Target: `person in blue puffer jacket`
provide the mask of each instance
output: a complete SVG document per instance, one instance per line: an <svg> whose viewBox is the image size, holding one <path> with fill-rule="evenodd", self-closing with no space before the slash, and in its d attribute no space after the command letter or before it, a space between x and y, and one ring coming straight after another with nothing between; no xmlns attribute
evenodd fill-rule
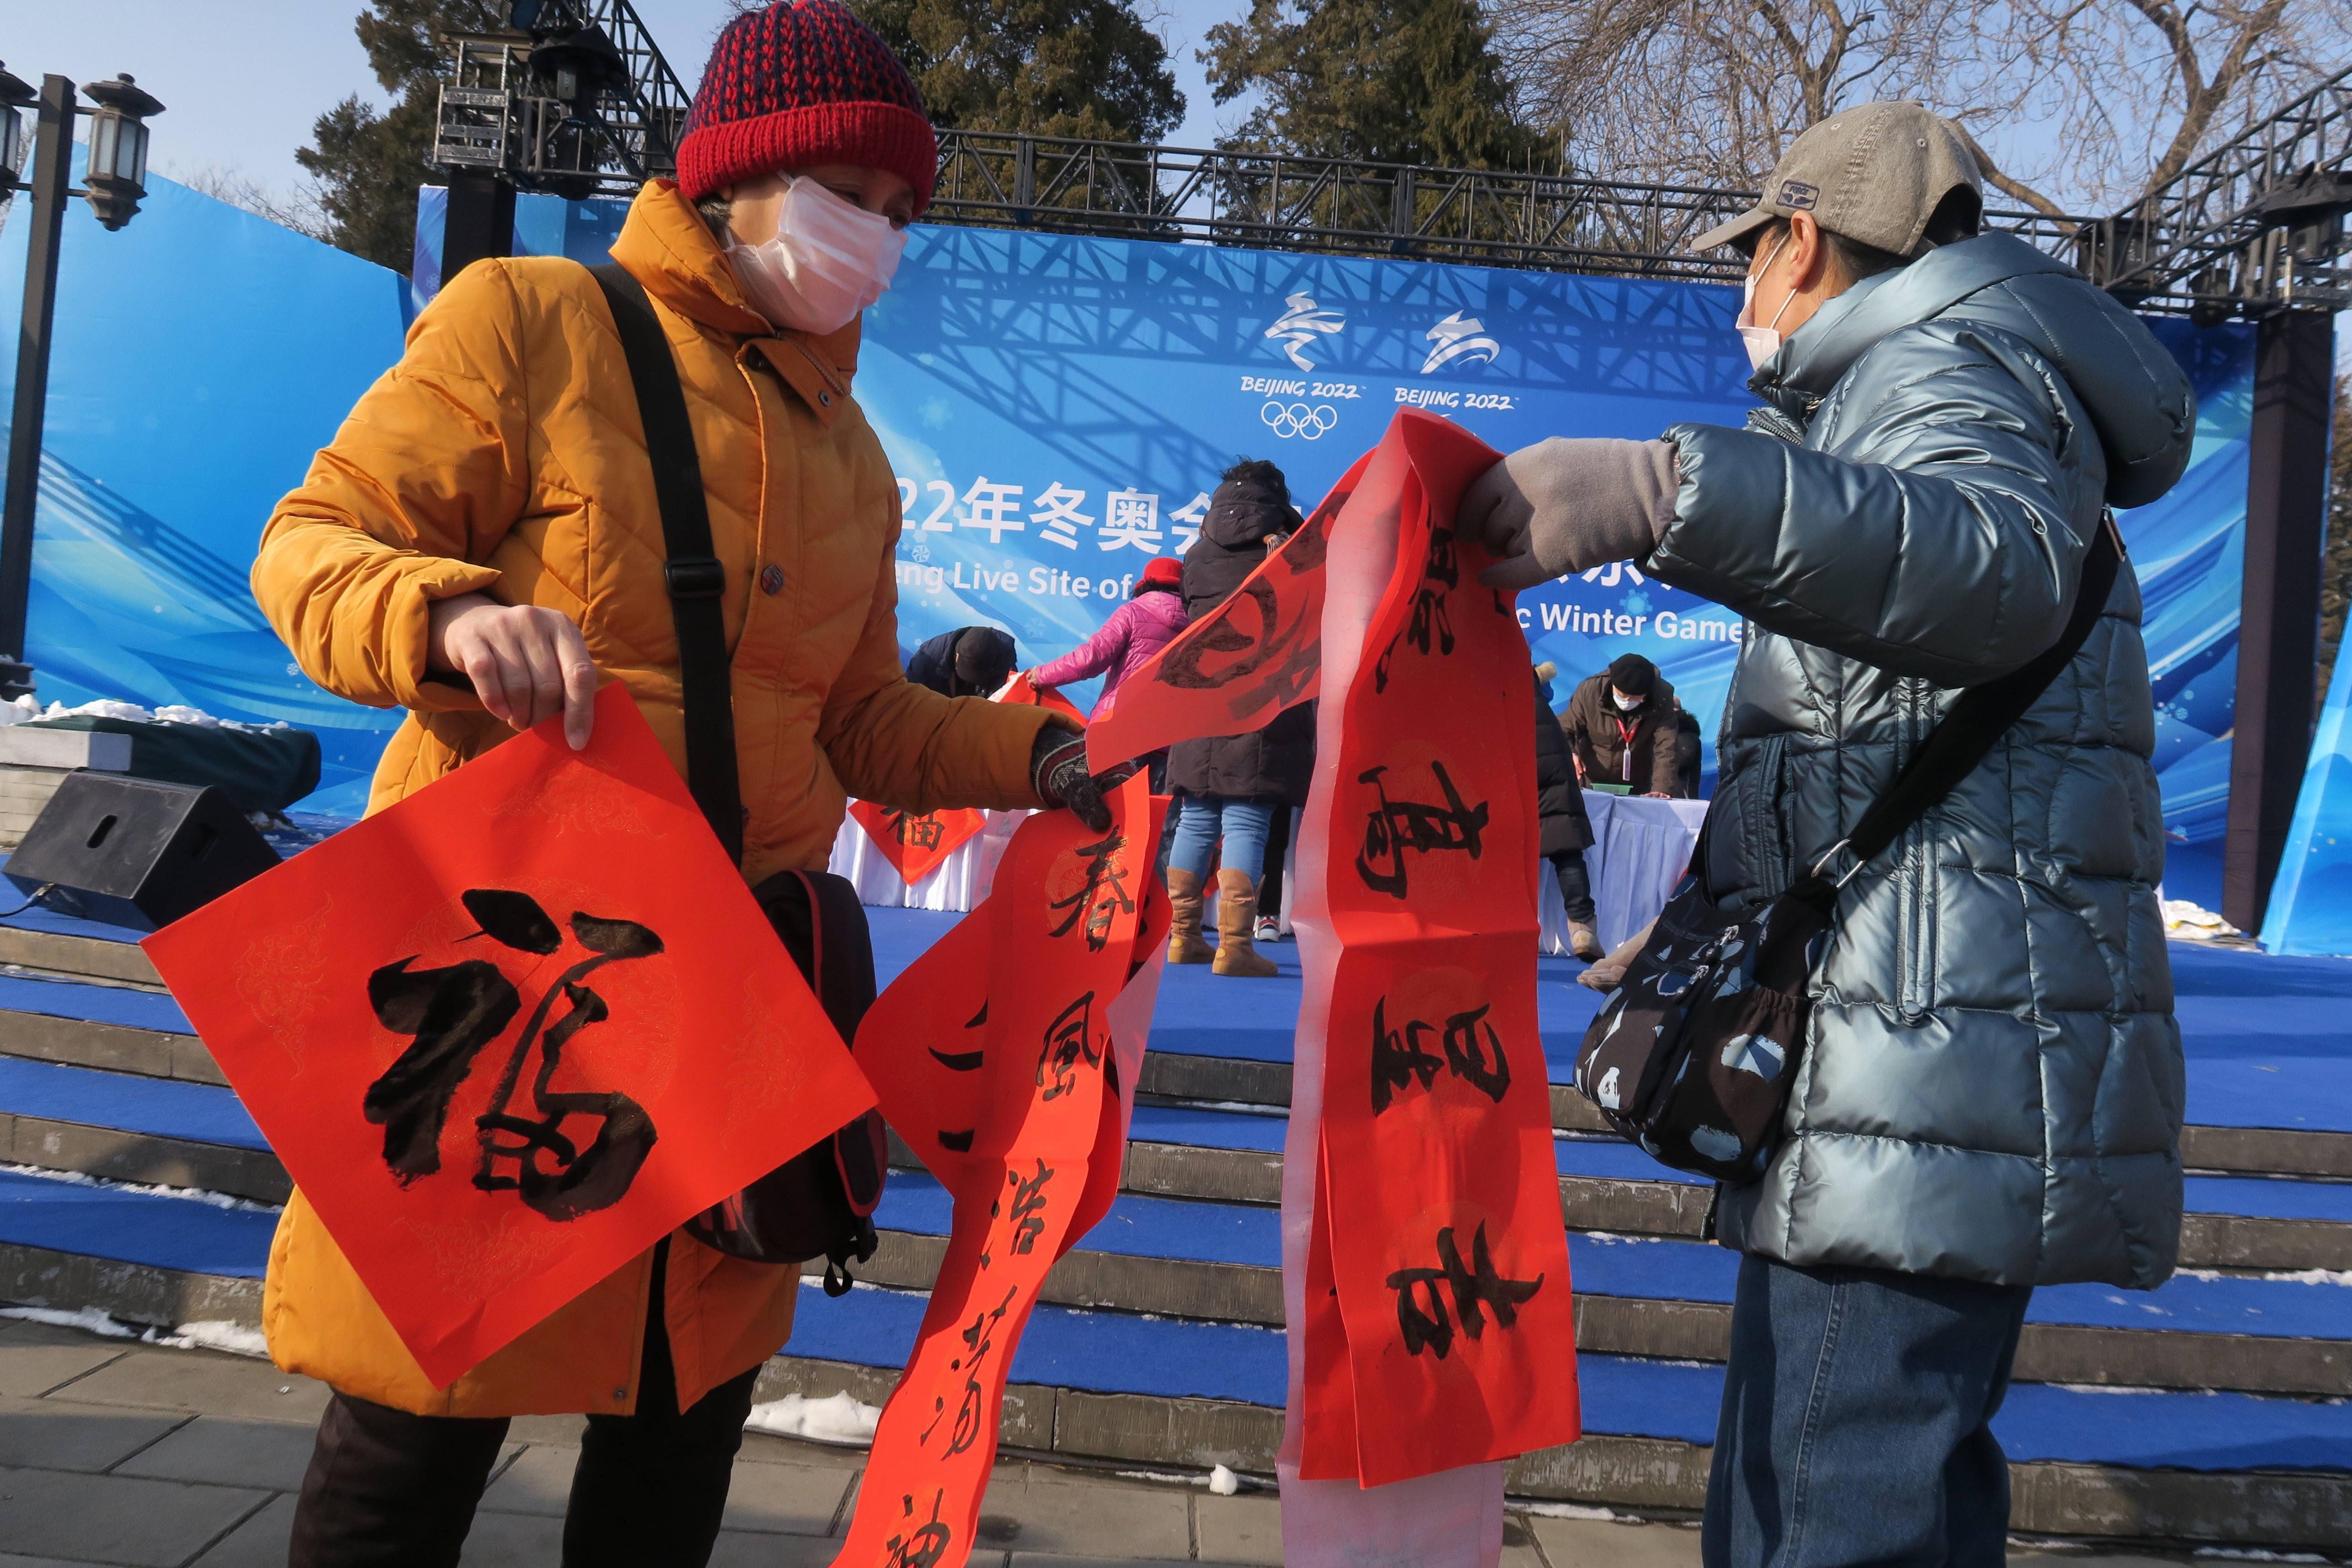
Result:
<svg viewBox="0 0 2352 1568"><path fill-rule="evenodd" d="M1718 1190L1716 1231L1742 1258L1702 1549L1709 1566L1916 1563L1993 1568L2005 1558L2009 1473L1989 1424L2002 1399L2032 1289L2073 1280L2153 1289L2174 1270L2181 1219L2183 1067L2158 899L2164 851L2139 586L2121 570L2088 642L1985 761L1936 809L1843 884L1780 1139L1760 1182ZM1720 772L1701 868L1710 896L1748 909L1826 858L1842 873L1841 842L1963 689L2016 670L2058 641L2107 510L2156 500L2187 467L2196 413L2188 379L2139 321L2063 264L2011 236L1979 232L1982 184L1965 134L1916 103L1876 103L1825 120L1792 142L1755 208L1699 240L1748 253L1748 300L1738 321L1763 403L1742 430L1682 423L1653 441L1550 440L1513 454L1471 486L1458 521L1502 557L1486 581L1510 589L1622 559L1748 617L1718 742Z"/></svg>

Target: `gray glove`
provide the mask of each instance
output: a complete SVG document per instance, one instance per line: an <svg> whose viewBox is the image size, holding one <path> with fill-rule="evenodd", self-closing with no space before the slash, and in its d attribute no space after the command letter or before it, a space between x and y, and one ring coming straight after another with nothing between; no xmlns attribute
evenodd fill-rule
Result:
<svg viewBox="0 0 2352 1568"><path fill-rule="evenodd" d="M1675 518L1679 480L1674 445L1664 441L1553 438L1515 451L1471 483L1456 510L1456 534L1482 541L1496 562L1479 574L1488 587L1515 592L1567 574L1649 554Z"/></svg>

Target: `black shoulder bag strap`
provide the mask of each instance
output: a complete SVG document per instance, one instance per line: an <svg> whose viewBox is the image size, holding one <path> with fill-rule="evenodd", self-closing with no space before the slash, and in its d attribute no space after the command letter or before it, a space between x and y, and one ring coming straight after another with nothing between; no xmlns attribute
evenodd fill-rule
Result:
<svg viewBox="0 0 2352 1568"><path fill-rule="evenodd" d="M2019 721L2079 653L2107 604L2124 555L2113 514L2106 514L2086 555L2071 617L2059 639L2040 656L2007 676L1967 689L1914 752L1897 777L1866 811L1852 831L1788 891L1826 910L1840 889L1895 839L1936 805L1988 756L2001 736ZM1827 873L1832 861L1849 852L1853 861L1842 877Z"/></svg>
<svg viewBox="0 0 2352 1568"><path fill-rule="evenodd" d="M725 586L724 564L715 557L703 481L688 409L669 344L641 284L621 266L609 263L589 267L608 301L634 384L651 465L667 557L664 571L678 644L688 788L731 859L741 861L743 822L731 707L730 658L725 637L721 598Z"/></svg>

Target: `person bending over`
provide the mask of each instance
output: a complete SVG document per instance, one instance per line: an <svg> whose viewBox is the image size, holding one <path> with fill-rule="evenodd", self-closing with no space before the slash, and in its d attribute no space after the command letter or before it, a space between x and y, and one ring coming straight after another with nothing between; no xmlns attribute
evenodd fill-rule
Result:
<svg viewBox="0 0 2352 1568"><path fill-rule="evenodd" d="M1645 657L1629 652L1613 661L1606 671L1580 681L1559 720L1573 742L1579 781L1584 784L1616 786L1623 792L1667 799L1676 793L1679 776L1675 690Z"/></svg>

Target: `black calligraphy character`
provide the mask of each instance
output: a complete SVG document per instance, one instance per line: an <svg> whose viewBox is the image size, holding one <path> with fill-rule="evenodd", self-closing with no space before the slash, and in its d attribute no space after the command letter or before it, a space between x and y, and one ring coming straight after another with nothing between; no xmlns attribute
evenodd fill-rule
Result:
<svg viewBox="0 0 2352 1568"><path fill-rule="evenodd" d="M939 1520L944 1494L942 1489L936 1490L929 1522L891 1537L886 1544L887 1556L883 1568L934 1568L945 1556L953 1539L950 1528ZM902 1497L902 1517L908 1521L914 1520L912 1495Z"/></svg>
<svg viewBox="0 0 2352 1568"><path fill-rule="evenodd" d="M942 843L944 829L936 814L911 814L902 811L893 811L889 815L893 834L900 843L926 850L937 848Z"/></svg>
<svg viewBox="0 0 2352 1568"><path fill-rule="evenodd" d="M1410 644L1425 656L1433 650L1442 656L1450 656L1456 645L1447 602L1451 591L1458 585L1460 577L1454 531L1448 528L1433 527L1422 584L1415 593L1410 622L1384 649L1375 667L1375 693L1386 690L1391 664L1400 640Z"/></svg>
<svg viewBox="0 0 2352 1568"><path fill-rule="evenodd" d="M959 1336L967 1347L967 1354L951 1364L966 1373L962 1397L945 1457L955 1457L971 1448L982 1434L985 1396L981 1373L984 1361L992 1349L994 1331L1009 1309L1019 1287L1009 1288L1005 1298L994 1310L980 1313Z"/></svg>
<svg viewBox="0 0 2352 1568"><path fill-rule="evenodd" d="M1029 1255L1045 1226L1042 1215L1047 1205L1043 1190L1056 1173L1039 1158L1034 1179L1008 1172L1007 1180L1013 1190L1011 1213L1014 1232L1010 1250L1016 1255ZM992 1218L997 1215L1002 1204L992 1205Z"/></svg>
<svg viewBox="0 0 2352 1568"><path fill-rule="evenodd" d="M1443 1042L1448 1065L1454 1075L1465 1080L1500 1104L1510 1085L1510 1069L1500 1038L1487 1016L1491 1003L1449 1016L1445 1022ZM1478 1034L1483 1028L1483 1044Z"/></svg>
<svg viewBox="0 0 2352 1568"><path fill-rule="evenodd" d="M1039 1098L1047 1101L1076 1089L1076 1069L1080 1063L1096 1067L1103 1060L1103 1045L1093 1038L1091 1028L1091 1006L1095 994L1091 989L1066 1007L1049 1026L1041 1052L1034 1083L1045 1091ZM1047 1087L1049 1074L1054 1081Z"/></svg>
<svg viewBox="0 0 2352 1568"><path fill-rule="evenodd" d="M1491 1310L1499 1328L1516 1327L1517 1308L1537 1294L1545 1279L1541 1274L1530 1281L1503 1279L1493 1264L1483 1220L1475 1232L1471 1261L1465 1266L1456 1244L1454 1226L1440 1228L1436 1239L1439 1268L1398 1269L1388 1277L1387 1285L1397 1291L1400 1328L1408 1354L1416 1355L1426 1346L1442 1362L1454 1345L1455 1316L1462 1331L1475 1342L1483 1337L1486 1310ZM1449 1317L1440 1286L1451 1296L1454 1316ZM1422 1300L1416 1302L1415 1290L1423 1291Z"/></svg>
<svg viewBox="0 0 2352 1568"><path fill-rule="evenodd" d="M1279 604L1274 585L1261 576L1244 584L1227 602L1227 606L1201 626L1199 632L1172 645L1154 678L1163 684L1185 689L1214 689L1227 686L1281 658L1297 639L1309 618L1304 605L1286 628L1279 626ZM1235 654L1243 656L1212 672L1202 669L1202 659L1210 654ZM1246 607L1255 612L1257 626L1255 633L1237 625Z"/></svg>
<svg viewBox="0 0 2352 1568"><path fill-rule="evenodd" d="M1086 858L1083 881L1079 890L1048 904L1051 910L1069 910L1069 914L1048 933L1061 938L1085 921L1085 941L1089 952L1101 952L1108 944L1113 921L1118 914L1134 912L1136 905L1126 886L1129 869L1122 857L1129 841L1125 833L1115 830L1110 836L1094 844L1080 846L1073 852Z"/></svg>
<svg viewBox="0 0 2352 1568"><path fill-rule="evenodd" d="M661 937L638 922L573 913L569 922L575 941L593 955L566 969L543 995L505 1067L488 1110L477 1119L480 1156L473 1184L484 1191L516 1190L528 1206L551 1219L569 1220L609 1206L625 1194L656 1139L655 1128L642 1107L626 1095L616 1092L556 1092L551 1088L565 1046L583 1029L610 1018L605 999L580 983L608 963L652 957L665 951ZM510 1114L509 1108L534 1040L541 1051L532 1089L538 1120ZM566 1120L575 1114L598 1119L593 1139L584 1150L562 1131ZM559 993L569 1005L564 1015L549 1026L548 1017ZM497 1169L504 1160L516 1163L511 1175Z"/></svg>
<svg viewBox="0 0 2352 1568"><path fill-rule="evenodd" d="M485 1190L517 1189L526 1205L551 1219L565 1220L608 1206L625 1194L656 1140L656 1130L642 1108L624 1093L554 1092L551 1086L565 1045L583 1029L610 1016L606 1002L580 983L604 963L660 954L662 940L644 925L573 912L570 923L574 940L595 955L564 971L543 995L501 1073L488 1115L476 1119L481 1160L474 1183ZM382 1024L415 1042L363 1095L363 1115L386 1128L384 1159L404 1184L440 1169L439 1141L452 1098L484 1047L502 1035L520 1009L520 994L494 963L474 959L442 970L413 971L413 956L378 969L369 979L370 1003ZM505 889L471 889L460 900L480 927L474 935L542 958L562 946L562 931L530 895ZM535 1043L541 1056L532 1091L538 1120L508 1114L522 1067ZM565 1120L576 1114L599 1119L593 1141L584 1148L562 1131ZM520 1162L514 1175L492 1174L500 1158ZM568 1010L550 1026L548 1017L560 994Z"/></svg>
<svg viewBox="0 0 2352 1568"><path fill-rule="evenodd" d="M1388 1030L1385 1026L1385 997L1376 1000L1373 1023L1371 1102L1376 1115L1389 1108L1395 1092L1409 1088L1416 1075L1426 1090L1444 1062L1422 1049L1420 1035L1434 1031L1429 1024L1409 1020L1402 1030Z"/></svg>
<svg viewBox="0 0 2352 1568"><path fill-rule="evenodd" d="M1407 895L1406 852L1464 851L1475 861L1482 855L1484 829L1490 815L1486 802L1469 807L1454 787L1443 763L1433 761L1429 765L1446 800L1443 806L1413 802L1391 802L1382 781L1386 765L1374 767L1359 775L1359 783L1373 784L1378 803L1369 816L1363 847L1355 862L1366 887L1402 899Z"/></svg>

